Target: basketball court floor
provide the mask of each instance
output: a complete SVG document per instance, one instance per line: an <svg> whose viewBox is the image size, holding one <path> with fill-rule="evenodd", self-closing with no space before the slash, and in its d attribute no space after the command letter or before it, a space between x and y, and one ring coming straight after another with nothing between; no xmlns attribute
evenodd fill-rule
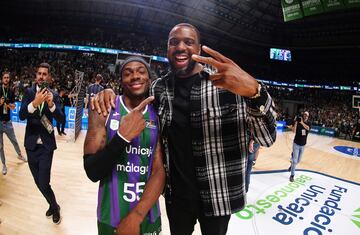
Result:
<svg viewBox="0 0 360 235"><path fill-rule="evenodd" d="M262 148L257 161L254 167L247 199L248 205L244 210L232 216L230 221L228 235L245 234L342 234L360 234L360 143L312 134L309 134L308 141L302 161L298 166L294 182L290 184L288 168L293 138L293 134L289 132L278 132L276 144L269 148ZM68 142L69 136L56 136L58 148L55 152L53 162L51 184L61 208L62 221L60 225L55 225L45 217L45 212L48 208L47 203L36 187L27 164L19 161L13 148L7 137L4 137L5 152L8 169L7 176L0 175L0 217L1 221L0 230L0 235L73 235L97 235L96 220L97 190L98 184L90 181L86 176L83 166L83 144L86 132L82 132L75 143ZM13 123L19 144L24 154L23 144L25 128L24 124ZM164 201L161 196L163 231L163 235L170 234L164 206ZM197 225L194 234L201 234Z"/></svg>

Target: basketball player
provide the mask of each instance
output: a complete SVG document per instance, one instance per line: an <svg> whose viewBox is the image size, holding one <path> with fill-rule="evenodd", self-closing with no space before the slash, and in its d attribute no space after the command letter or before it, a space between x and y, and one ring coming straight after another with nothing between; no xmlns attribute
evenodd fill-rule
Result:
<svg viewBox="0 0 360 235"><path fill-rule="evenodd" d="M84 145L84 167L89 178L94 182L100 180L100 185L98 195L98 234L161 234L160 210L158 202L158 198L163 189L165 181L165 172L163 166L160 144L158 142L157 115L150 103L154 97L147 97L150 84L150 69L147 63L140 57L129 57L123 62L120 72L123 95L115 98L115 108L107 118L95 112L90 112L89 119L89 126Z"/></svg>

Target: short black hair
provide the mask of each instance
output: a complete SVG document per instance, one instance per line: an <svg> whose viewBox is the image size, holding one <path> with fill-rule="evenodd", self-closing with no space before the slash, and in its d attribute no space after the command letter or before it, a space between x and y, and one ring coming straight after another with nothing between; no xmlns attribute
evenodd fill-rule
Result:
<svg viewBox="0 0 360 235"><path fill-rule="evenodd" d="M201 41L200 33L198 29L193 25L189 23L180 23L176 25L171 29L172 30L168 33L170 34L171 31L176 27L188 27L194 30L196 33L198 40L199 45Z"/></svg>
<svg viewBox="0 0 360 235"><path fill-rule="evenodd" d="M47 68L48 69L48 73L51 74L52 70L51 72L51 68L50 64L49 64L45 62L41 63L40 63L37 69L42 68Z"/></svg>

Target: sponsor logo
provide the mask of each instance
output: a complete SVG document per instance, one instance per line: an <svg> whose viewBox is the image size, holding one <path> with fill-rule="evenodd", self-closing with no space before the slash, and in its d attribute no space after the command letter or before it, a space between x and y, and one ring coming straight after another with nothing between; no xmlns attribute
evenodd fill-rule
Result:
<svg viewBox="0 0 360 235"><path fill-rule="evenodd" d="M356 213L351 216L354 217L350 220L360 229L360 208L357 209L353 212Z"/></svg>
<svg viewBox="0 0 360 235"><path fill-rule="evenodd" d="M145 121L146 125L146 128L152 129L156 129L156 125L154 120L147 120Z"/></svg>
<svg viewBox="0 0 360 235"><path fill-rule="evenodd" d="M336 213L341 211L339 204L344 193L346 193L348 189L335 185L328 196L320 209L310 222L310 226L304 229L303 234L322 234L327 231L332 232L332 228L328 228L325 226L330 226L333 217ZM284 207L280 205L278 207L281 211L271 218L284 225L288 225L293 223L296 219L303 220L305 217L300 216L306 209L312 203L319 202L315 199L319 193L323 194L326 189L320 186L315 185L311 185L309 188L312 190L307 189L308 193L303 193L301 197L297 197L293 202Z"/></svg>
<svg viewBox="0 0 360 235"><path fill-rule="evenodd" d="M356 148L348 146L335 146L334 149L342 153L353 156L358 157L360 157L360 153L359 148Z"/></svg>
<svg viewBox="0 0 360 235"><path fill-rule="evenodd" d="M247 231L247 235L265 234L269 235L282 234L298 234L311 235L334 234L360 234L360 206L354 207L354 202L357 202L360 197L360 184L325 175L314 172L303 170L296 171L308 173L301 173L295 178L294 182L284 181L284 179L288 180L288 172L283 171L265 172L255 172L252 176L249 192L247 198L248 203L243 210L236 213L230 220L228 230L228 234L238 234L239 230Z"/></svg>
<svg viewBox="0 0 360 235"><path fill-rule="evenodd" d="M294 182L292 182L285 186L281 188L274 190L274 192L255 202L255 204L249 204L241 211L236 213L236 216L241 219L247 220L253 218L254 214L251 209L255 209L255 213L258 214L265 214L267 209L268 208L272 207L273 203L275 203L279 202L284 198L288 197L290 193L294 192L295 191L299 188L305 186L304 182L312 180L311 179L313 178L303 175L300 176L296 178L295 178Z"/></svg>
<svg viewBox="0 0 360 235"><path fill-rule="evenodd" d="M142 166L134 165L133 163L127 162L127 165L119 164L117 164L116 169L117 171L121 171L129 173L140 173L142 175L146 174L148 171L148 166Z"/></svg>
<svg viewBox="0 0 360 235"><path fill-rule="evenodd" d="M126 153L130 154L134 154L150 157L153 152L153 151L152 147L148 148L141 148L141 146L135 147L134 147L131 145L126 147Z"/></svg>
<svg viewBox="0 0 360 235"><path fill-rule="evenodd" d="M110 124L110 129L115 131L118 130L119 126L119 121L117 120L111 119Z"/></svg>

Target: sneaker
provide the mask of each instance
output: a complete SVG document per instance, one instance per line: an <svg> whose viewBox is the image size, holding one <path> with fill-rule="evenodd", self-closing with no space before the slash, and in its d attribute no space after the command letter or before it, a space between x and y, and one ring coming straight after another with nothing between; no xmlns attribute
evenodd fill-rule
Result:
<svg viewBox="0 0 360 235"><path fill-rule="evenodd" d="M289 180L291 181L289 182L294 182L294 177L295 176L291 175Z"/></svg>
<svg viewBox="0 0 360 235"><path fill-rule="evenodd" d="M49 218L53 215L53 211L50 206L49 208L46 212L46 217ZM60 207L58 204L58 211L60 211Z"/></svg>
<svg viewBox="0 0 360 235"><path fill-rule="evenodd" d="M53 212L53 216L52 217L53 223L58 224L56 225L60 224L61 220L60 210L57 210Z"/></svg>
<svg viewBox="0 0 360 235"><path fill-rule="evenodd" d="M68 135L64 132L62 132L63 135Z"/></svg>
<svg viewBox="0 0 360 235"><path fill-rule="evenodd" d="M46 217L49 218L53 215L53 209L52 211L50 206L49 208L46 212Z"/></svg>
<svg viewBox="0 0 360 235"><path fill-rule="evenodd" d="M5 175L7 174L7 169L6 165L3 165L2 174Z"/></svg>
<svg viewBox="0 0 360 235"><path fill-rule="evenodd" d="M17 158L19 158L17 159L24 161L22 162L27 162L27 159L25 158L20 154L20 156L19 154Z"/></svg>

